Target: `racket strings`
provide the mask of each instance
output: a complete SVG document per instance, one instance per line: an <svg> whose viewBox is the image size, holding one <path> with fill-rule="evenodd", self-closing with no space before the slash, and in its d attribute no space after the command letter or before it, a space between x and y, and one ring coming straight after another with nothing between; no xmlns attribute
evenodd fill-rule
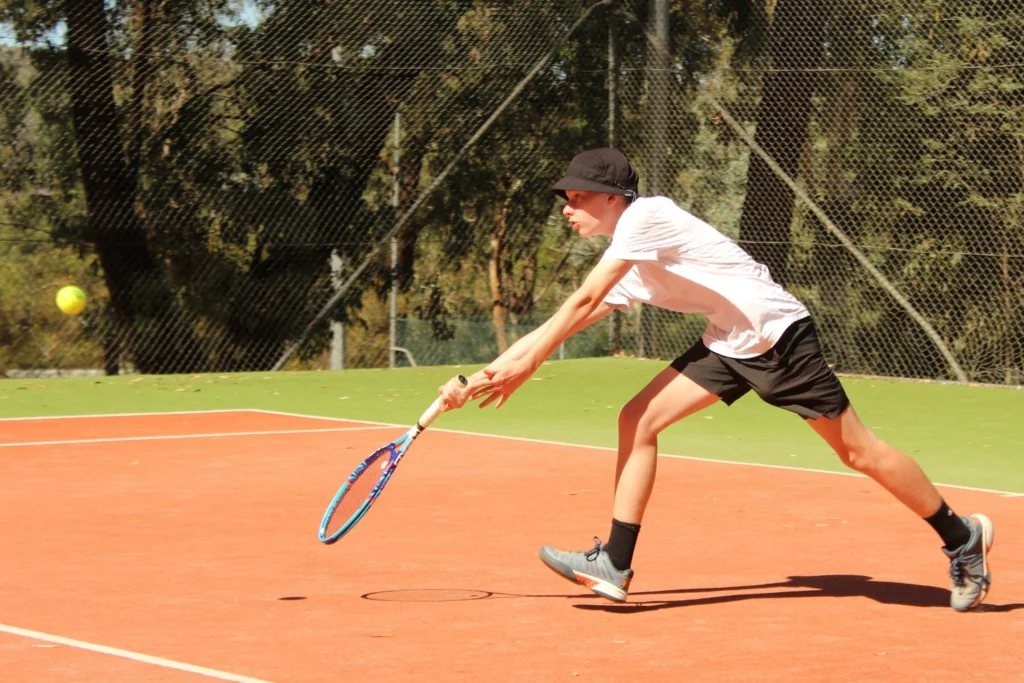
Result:
<svg viewBox="0 0 1024 683"><path fill-rule="evenodd" d="M365 465L348 484L329 521L325 531L326 536L331 536L348 523L351 518L358 513L369 500L380 479L384 474L388 464L396 455L394 444L389 444L373 454L365 461Z"/></svg>

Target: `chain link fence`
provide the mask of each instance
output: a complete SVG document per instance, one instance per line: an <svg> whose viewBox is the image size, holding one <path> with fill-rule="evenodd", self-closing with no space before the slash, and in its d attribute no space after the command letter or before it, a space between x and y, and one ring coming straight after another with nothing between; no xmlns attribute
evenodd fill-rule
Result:
<svg viewBox="0 0 1024 683"><path fill-rule="evenodd" d="M841 372L1021 385L1024 381L1024 44L1024 11L1019 2L911 0L708 0L704 2L536 0L348 0L344 2L0 0L0 369L9 374L74 370L153 373L484 363L555 310L601 255L604 244L573 239L548 188L578 151L610 144L624 149L640 173L642 195L668 195L739 242L813 310L829 358ZM671 359L699 337L704 319L639 306L584 331L558 351L564 359L613 353ZM58 312L52 297L63 284L77 284L91 296L85 312L73 319Z"/></svg>

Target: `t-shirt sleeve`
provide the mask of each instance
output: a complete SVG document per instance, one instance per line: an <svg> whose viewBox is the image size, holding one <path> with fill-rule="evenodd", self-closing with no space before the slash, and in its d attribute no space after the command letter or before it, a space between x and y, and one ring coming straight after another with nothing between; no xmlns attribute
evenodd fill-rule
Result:
<svg viewBox="0 0 1024 683"><path fill-rule="evenodd" d="M613 287L602 301L620 311L627 312L630 306L636 298L633 292L639 283L639 277L634 267Z"/></svg>
<svg viewBox="0 0 1024 683"><path fill-rule="evenodd" d="M618 259L628 261L654 261L658 259L659 244L662 240L658 226L652 218L649 202L636 202L623 213L618 222L611 243L602 258L607 259Z"/></svg>

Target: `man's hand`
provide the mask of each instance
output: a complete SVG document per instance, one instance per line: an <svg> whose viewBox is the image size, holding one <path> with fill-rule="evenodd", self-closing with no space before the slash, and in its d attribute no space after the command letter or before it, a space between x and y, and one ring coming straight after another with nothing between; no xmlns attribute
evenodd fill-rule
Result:
<svg viewBox="0 0 1024 683"><path fill-rule="evenodd" d="M483 369L484 378L475 383L471 383L469 389L474 399L487 396L485 400L481 402L480 407L485 407L493 402L497 401L496 408L500 408L517 389L530 378L537 368L528 359L524 358L510 362L496 371L488 368Z"/></svg>
<svg viewBox="0 0 1024 683"><path fill-rule="evenodd" d="M461 408L473 395L472 387L468 385L466 378L459 375L450 380L445 384L439 387L439 392L442 399L444 410L451 410Z"/></svg>

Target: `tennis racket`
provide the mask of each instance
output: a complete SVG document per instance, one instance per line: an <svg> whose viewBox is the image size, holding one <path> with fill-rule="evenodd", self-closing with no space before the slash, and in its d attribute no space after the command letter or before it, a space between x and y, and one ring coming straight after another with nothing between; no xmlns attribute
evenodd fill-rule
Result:
<svg viewBox="0 0 1024 683"><path fill-rule="evenodd" d="M332 544L351 531L360 520L365 516L392 476L399 463L419 434L429 426L444 410L439 396L420 417L416 424L400 437L376 450L359 465L342 485L329 504L321 521L319 531L319 540L326 544ZM467 379L459 374L458 379L463 385L467 385Z"/></svg>

